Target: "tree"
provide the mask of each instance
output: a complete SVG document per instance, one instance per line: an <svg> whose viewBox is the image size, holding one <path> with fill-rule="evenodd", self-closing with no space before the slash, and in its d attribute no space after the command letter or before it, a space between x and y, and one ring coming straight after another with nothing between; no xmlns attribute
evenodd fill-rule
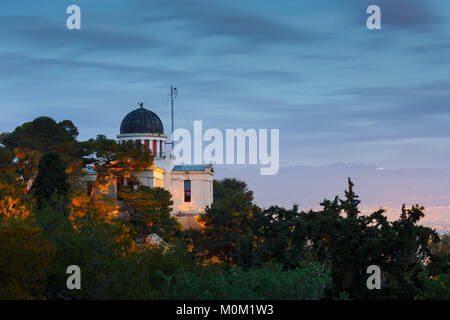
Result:
<svg viewBox="0 0 450 320"><path fill-rule="evenodd" d="M430 262L431 262L429 266L427 266L433 276L438 274L445 273L447 274L450 273L450 233L448 232L440 236L439 242L435 243L431 246L431 253Z"/></svg>
<svg viewBox="0 0 450 320"><path fill-rule="evenodd" d="M257 247L254 241L260 241L255 236L253 229L257 228L254 226L261 211L259 208L252 203L253 197L253 192L249 191L245 182L234 179L224 179L220 181L214 181L214 201L212 205L206 209L205 214L200 217L199 222L204 226L200 233L194 236L194 245L195 251L208 259L217 259L222 262L225 262L228 266L237 265L248 267L258 264L254 259L259 259L259 255L255 251Z"/></svg>
<svg viewBox="0 0 450 320"><path fill-rule="evenodd" d="M16 127L14 131L10 133L3 133L0 139L1 143L7 148L11 150L18 148L22 148L32 150L36 150L43 154L47 152L52 151L63 153L69 155L73 154L75 151L70 149L73 145L78 134L78 130L77 129L70 120L65 120L59 123L48 117L39 117L30 122L24 123L22 126Z"/></svg>
<svg viewBox="0 0 450 320"><path fill-rule="evenodd" d="M249 190L247 184L243 181L238 180L234 178L226 178L220 181L216 180L213 181L213 198L215 203L223 207L227 206L232 208L238 210L244 206L251 206L253 199L253 191Z"/></svg>
<svg viewBox="0 0 450 320"><path fill-rule="evenodd" d="M23 191L25 194L37 174L39 160L42 155L50 151L59 153L71 172L77 172L81 170L82 163L77 145L76 136L79 134L77 129L69 119L58 123L54 120L48 117L39 117L30 122L25 123L21 126L16 127L14 131L9 133L2 133L0 136L0 141L6 148L14 153L14 156L17 161L16 165L17 171L21 177L23 185Z"/></svg>
<svg viewBox="0 0 450 320"><path fill-rule="evenodd" d="M153 164L154 156L144 145L131 141L126 141L118 143L114 140L108 139L103 135L98 135L96 139L91 139L87 141L80 143L80 152L83 156L85 165L93 166L97 174L97 179L99 183L111 177L126 179L132 183L139 183L135 174L148 168Z"/></svg>
<svg viewBox="0 0 450 320"><path fill-rule="evenodd" d="M40 159L38 167L38 174L33 184L31 189L34 197L37 201L38 208L41 208L46 205L54 206L59 202L54 199L59 199L61 205L65 207L68 205L69 185L67 181L66 167L59 154L52 152L48 152Z"/></svg>
<svg viewBox="0 0 450 320"><path fill-rule="evenodd" d="M429 245L437 240L437 234L431 229L416 224L424 216L423 207L416 205L409 208L403 206L399 221L388 222L383 209L368 215L362 215L358 209L359 202L356 195L353 191L353 184L349 178L349 190L345 193L346 198L341 200L336 197L334 201L324 200L322 211L316 212L312 211L302 216L298 224L304 226L295 230L301 234L297 237L307 239L305 243L307 250L320 261L330 266L332 271L333 289L329 296L337 296L342 292L348 292L353 298L364 299L371 298L412 299L421 288L419 276L424 258L429 256ZM369 265L378 265L383 272L383 284L381 290L367 290L365 281L367 277L366 270ZM341 215L342 211L348 215Z"/></svg>
<svg viewBox="0 0 450 320"><path fill-rule="evenodd" d="M128 187L122 187L119 192L119 195L126 205L131 215L130 221L141 235L155 233L167 240L171 240L177 234L181 227L177 220L171 216L172 207L173 203L170 192L162 188L155 188L139 185L136 190Z"/></svg>
<svg viewBox="0 0 450 320"><path fill-rule="evenodd" d="M47 240L43 234L42 229L23 225L9 225L7 226L0 224L0 299L40 299L45 298L47 278L47 270L52 262L55 251L55 247Z"/></svg>
<svg viewBox="0 0 450 320"><path fill-rule="evenodd" d="M343 199L336 197L332 200L325 199L321 204L322 208L316 211L311 210L307 212L299 211L296 206L290 210L274 206L264 210L254 210L251 202L252 198L248 192L245 183L227 179L225 183L217 182L218 190L215 201L200 219L204 227L197 236L193 235L194 249L206 259L214 258L230 266L257 267L266 264L280 264L287 270L295 269L316 261L330 267L333 281L332 289L326 294L329 298L341 296L345 294L358 299L380 298L389 299L411 299L419 293L423 284L419 276L425 259L431 255L429 246L438 241L437 233L431 229L417 224L424 215L422 206L415 205L410 208L402 207L400 217L397 221L389 222L381 209L369 214L362 214L358 207L360 202L354 190L354 183L348 178L349 187ZM367 290L366 281L368 276L366 272L369 265L378 265L382 271L382 290Z"/></svg>
<svg viewBox="0 0 450 320"><path fill-rule="evenodd" d="M27 196L22 193L22 183L20 177L17 173L14 161L14 156L12 152L4 147L0 147L0 219L7 218L17 218L21 219L30 215L30 206L28 205Z"/></svg>
<svg viewBox="0 0 450 320"><path fill-rule="evenodd" d="M263 261L267 263L276 263L281 265L285 268L290 269L300 267L308 263L305 250L306 234L305 236L304 224L300 223L303 213L298 210L298 206L295 206L290 210L276 206L272 206L267 209L263 210L261 214L263 221L258 224L262 227L254 230L255 235L262 240L260 243L260 251L263 256Z"/></svg>
<svg viewBox="0 0 450 320"><path fill-rule="evenodd" d="M304 268L298 268L290 270L283 270L283 266L277 265L270 268L251 268L245 269L236 267L218 274L204 273L198 275L190 272L178 273L172 283L170 283L169 298L175 299L204 300L241 300L267 300L316 300L324 298L326 290L331 286L331 279L329 270L319 264L311 264Z"/></svg>

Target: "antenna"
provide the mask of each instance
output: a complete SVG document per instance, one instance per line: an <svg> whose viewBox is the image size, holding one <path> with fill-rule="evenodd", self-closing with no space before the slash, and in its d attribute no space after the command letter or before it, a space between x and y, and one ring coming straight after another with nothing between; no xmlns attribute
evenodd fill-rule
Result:
<svg viewBox="0 0 450 320"><path fill-rule="evenodd" d="M177 88L175 88L171 85L170 97L171 99L171 140L172 150L173 148L173 142L174 124L174 101L178 94Z"/></svg>

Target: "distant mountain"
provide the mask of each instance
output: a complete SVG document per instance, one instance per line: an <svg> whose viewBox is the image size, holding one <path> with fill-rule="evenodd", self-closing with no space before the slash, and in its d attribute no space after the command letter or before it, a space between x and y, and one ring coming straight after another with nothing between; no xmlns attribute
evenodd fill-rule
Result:
<svg viewBox="0 0 450 320"><path fill-rule="evenodd" d="M275 204L287 207L297 204L304 209L318 207L323 198L332 199L337 195L343 195L347 185L347 177L350 177L355 184L355 190L362 202L362 208L373 209L384 207L397 216L402 204L410 205L418 203L426 207L427 221L433 220L433 226L438 220L440 229L450 229L450 172L431 169L409 169L389 170L370 165L338 163L330 165L314 167L300 166L284 167L279 170L278 174L271 176L260 176L258 166L216 166L216 179L227 177L234 177L246 181L250 189L254 191L255 201L258 205L265 207Z"/></svg>

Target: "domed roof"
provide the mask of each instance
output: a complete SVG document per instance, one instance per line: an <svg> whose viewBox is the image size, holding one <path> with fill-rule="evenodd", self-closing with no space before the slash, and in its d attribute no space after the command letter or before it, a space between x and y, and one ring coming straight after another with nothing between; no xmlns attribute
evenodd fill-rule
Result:
<svg viewBox="0 0 450 320"><path fill-rule="evenodd" d="M121 123L120 130L120 134L141 133L146 133L163 134L164 132L163 125L159 117L153 112L140 106L141 107L127 114L124 118Z"/></svg>

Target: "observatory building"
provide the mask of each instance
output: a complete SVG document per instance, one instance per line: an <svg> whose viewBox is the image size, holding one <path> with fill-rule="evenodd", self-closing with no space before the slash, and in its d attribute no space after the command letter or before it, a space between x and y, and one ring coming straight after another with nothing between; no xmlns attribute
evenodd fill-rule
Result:
<svg viewBox="0 0 450 320"><path fill-rule="evenodd" d="M199 226L194 217L204 213L206 207L212 203L213 199L213 185L214 167L212 164L198 165L175 165L175 158L170 151L167 150L167 136L164 132L164 128L161 120L155 113L143 107L143 103L141 103L139 108L130 112L123 118L120 128L120 132L117 136L118 142L127 141L132 141L142 144L152 152L154 156L154 162L152 166L143 171L135 173L141 184L150 187L160 187L166 189L172 194L173 206L172 215L177 218L184 228L195 228ZM122 183L127 184L126 180Z"/></svg>

